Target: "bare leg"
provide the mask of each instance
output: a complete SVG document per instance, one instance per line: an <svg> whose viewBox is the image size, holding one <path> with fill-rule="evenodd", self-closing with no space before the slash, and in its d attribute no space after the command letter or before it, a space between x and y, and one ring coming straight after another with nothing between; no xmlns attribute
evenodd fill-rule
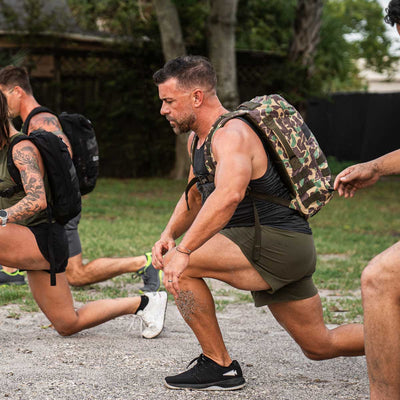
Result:
<svg viewBox="0 0 400 400"><path fill-rule="evenodd" d="M364 354L364 343L363 326L360 324L353 324L343 325L331 330L326 327L323 320L323 312L319 294L307 299L271 305L269 307L272 313L277 320L288 332L299 345L306 356L311 359L316 360L320 360L332 358L340 356L359 356Z"/></svg>
<svg viewBox="0 0 400 400"><path fill-rule="evenodd" d="M0 264L17 268L35 270L39 269L41 270L49 268L49 264L42 255L38 247L34 236L30 230L26 227L10 223L0 229Z"/></svg>
<svg viewBox="0 0 400 400"><path fill-rule="evenodd" d="M209 289L201 277L210 277L224 281L238 288L246 290L254 289L261 290L269 287L254 268L250 264L240 250L238 246L222 235L217 234L191 255L190 265L181 277L179 282L181 290L179 297L176 303L183 317L195 334L201 345L204 354L222 366L228 366L232 361L225 346L216 316L214 302Z"/></svg>
<svg viewBox="0 0 400 400"><path fill-rule="evenodd" d="M238 246L222 235L217 234L191 255L190 264L181 277L179 282L181 291L177 304L182 315L193 331L201 344L204 354L222 366L228 366L231 361L223 341L216 317L214 304L210 291L201 278L208 277L221 280L237 288L245 290L266 290L270 286L265 282L244 256ZM363 326L356 324L343 326L332 330L327 329L324 323L320 299L317 294L314 298L269 306L276 318L288 331L302 348L306 355L313 359L323 359L347 355L364 355L364 349Z"/></svg>
<svg viewBox="0 0 400 400"><path fill-rule="evenodd" d="M42 271L28 271L29 284L33 295L38 305L60 335L67 336L110 320L122 315L131 314L135 313L140 303L140 297L99 300L87 304L75 311L72 297L68 283L65 274L57 274L57 286L49 286L49 273Z"/></svg>
<svg viewBox="0 0 400 400"><path fill-rule="evenodd" d="M28 270L28 280L34 298L39 306L58 332L62 335L70 335L80 331L97 325L122 315L133 314L137 311L141 301L141 297L101 300L92 302L75 311L71 291L64 273L57 274L57 286L49 286L49 274L43 269L49 269L49 263L45 260L38 247L34 236L28 228L13 224L9 224L0 229L0 264L9 265L17 265Z"/></svg>
<svg viewBox="0 0 400 400"><path fill-rule="evenodd" d="M400 241L377 256L370 262L363 272L361 281L364 312L365 336L365 343L371 396L371 400L400 400L400 380L399 376L400 366Z"/></svg>
<svg viewBox="0 0 400 400"><path fill-rule="evenodd" d="M69 258L66 274L69 284L73 286L81 286L106 280L125 273L132 273L137 271L146 264L146 257L143 255L135 257L117 258L100 258L92 261L85 265L82 262L82 254Z"/></svg>

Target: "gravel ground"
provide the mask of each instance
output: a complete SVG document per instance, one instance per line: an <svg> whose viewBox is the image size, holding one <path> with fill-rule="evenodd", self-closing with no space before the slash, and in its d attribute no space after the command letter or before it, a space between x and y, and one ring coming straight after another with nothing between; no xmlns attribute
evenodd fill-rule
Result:
<svg viewBox="0 0 400 400"><path fill-rule="evenodd" d="M365 357L345 358L316 362L308 360L289 336L276 322L267 308L257 309L251 304L229 304L218 316L227 346L232 357L240 362L247 384L244 389L233 392L209 392L168 390L162 385L164 376L182 371L191 360L199 355L201 350L193 334L183 321L175 305L169 302L164 332L157 338L152 340L141 339L139 322L129 329L134 317L122 317L71 337L60 337L54 330L42 328L49 323L42 313L21 313L20 319L6 318L14 311L20 312L18 307L13 305L0 307L0 339L2 343L0 370L0 398L28 400L72 399L87 400L116 399L120 400L181 399L211 399L226 400L237 399L316 400L339 399L368 399L368 383Z"/></svg>

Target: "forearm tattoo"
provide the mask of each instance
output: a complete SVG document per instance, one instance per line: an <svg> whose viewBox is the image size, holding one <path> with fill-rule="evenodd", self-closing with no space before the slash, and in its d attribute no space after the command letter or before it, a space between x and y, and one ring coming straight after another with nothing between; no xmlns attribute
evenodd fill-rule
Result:
<svg viewBox="0 0 400 400"><path fill-rule="evenodd" d="M7 209L10 223L23 220L39 212L46 203L46 196L44 184L41 171L39 165L39 159L37 151L32 144L15 147L13 153L13 159L16 166L19 169L22 183L26 196L15 205Z"/></svg>

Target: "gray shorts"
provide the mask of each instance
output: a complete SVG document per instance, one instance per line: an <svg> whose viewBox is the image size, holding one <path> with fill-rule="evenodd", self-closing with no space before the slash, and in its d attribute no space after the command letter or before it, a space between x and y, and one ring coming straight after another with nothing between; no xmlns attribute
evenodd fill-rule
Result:
<svg viewBox="0 0 400 400"><path fill-rule="evenodd" d="M315 271L316 261L316 253L312 235L275 228L262 225L261 254L257 262L252 261L252 253L254 241L254 227L237 227L225 229L219 232L239 246L241 250L251 264L272 288L268 290L251 292L257 307L271 304L304 299L312 297L318 292L311 277Z"/></svg>
<svg viewBox="0 0 400 400"><path fill-rule="evenodd" d="M79 215L69 221L68 222L64 227L68 241L69 251L69 258L70 258L82 253L82 250L81 243L78 231L78 226L81 216L81 212Z"/></svg>

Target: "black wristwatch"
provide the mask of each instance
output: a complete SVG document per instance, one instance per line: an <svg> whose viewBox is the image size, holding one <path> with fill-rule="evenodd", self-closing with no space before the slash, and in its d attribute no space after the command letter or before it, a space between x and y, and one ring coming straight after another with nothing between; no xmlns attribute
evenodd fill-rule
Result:
<svg viewBox="0 0 400 400"><path fill-rule="evenodd" d="M1 209L0 212L0 216L1 226L6 226L8 219L8 212L3 209Z"/></svg>

